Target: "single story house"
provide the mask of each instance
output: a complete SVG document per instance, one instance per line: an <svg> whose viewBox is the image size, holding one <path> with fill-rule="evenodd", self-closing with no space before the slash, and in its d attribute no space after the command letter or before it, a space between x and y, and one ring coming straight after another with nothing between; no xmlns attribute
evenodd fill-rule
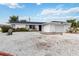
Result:
<svg viewBox="0 0 79 59"><path fill-rule="evenodd" d="M31 30L43 31L42 30L42 26L44 22L12 22L8 24L12 24L10 25L14 28L25 28Z"/></svg>
<svg viewBox="0 0 79 59"><path fill-rule="evenodd" d="M56 33L67 32L68 28L69 30L70 24L70 23L59 21L51 21L53 22L45 23L43 24L42 28L42 32L44 32L53 33L51 32Z"/></svg>
<svg viewBox="0 0 79 59"><path fill-rule="evenodd" d="M49 22L48 23L46 22L14 22L8 23L14 28L26 28L30 30L34 29L35 30L43 32L51 33L56 32L65 32L69 29L70 25L70 23L59 21L53 21Z"/></svg>

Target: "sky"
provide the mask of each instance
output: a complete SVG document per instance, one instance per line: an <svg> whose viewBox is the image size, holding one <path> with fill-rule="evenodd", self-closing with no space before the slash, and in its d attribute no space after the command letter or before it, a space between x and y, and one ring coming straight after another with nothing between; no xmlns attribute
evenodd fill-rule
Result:
<svg viewBox="0 0 79 59"><path fill-rule="evenodd" d="M9 17L15 15L15 16L19 16L19 20L27 20L27 22L30 16L31 21L43 22L58 21L67 21L65 20L76 18L78 21L79 19L79 3L38 3L40 4L32 3L0 3L0 23L7 22L9 22L7 21L11 18Z"/></svg>

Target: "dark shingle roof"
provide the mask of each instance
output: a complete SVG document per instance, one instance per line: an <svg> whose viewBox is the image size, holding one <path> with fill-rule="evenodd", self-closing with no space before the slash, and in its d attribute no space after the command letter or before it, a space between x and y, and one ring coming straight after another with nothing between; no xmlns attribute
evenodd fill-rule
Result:
<svg viewBox="0 0 79 59"><path fill-rule="evenodd" d="M66 22L62 21L50 21L53 22L63 23L67 23Z"/></svg>

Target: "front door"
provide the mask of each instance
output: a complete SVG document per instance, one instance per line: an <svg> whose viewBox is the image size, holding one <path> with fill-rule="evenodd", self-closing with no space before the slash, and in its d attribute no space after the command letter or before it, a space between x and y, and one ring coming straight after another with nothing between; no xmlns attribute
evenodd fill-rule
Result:
<svg viewBox="0 0 79 59"><path fill-rule="evenodd" d="M42 25L39 25L39 31L43 30L42 29Z"/></svg>

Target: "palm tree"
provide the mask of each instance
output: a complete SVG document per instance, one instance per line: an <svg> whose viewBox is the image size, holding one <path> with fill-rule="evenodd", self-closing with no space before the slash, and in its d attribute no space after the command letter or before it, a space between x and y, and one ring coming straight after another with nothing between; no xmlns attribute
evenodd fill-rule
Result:
<svg viewBox="0 0 79 59"><path fill-rule="evenodd" d="M10 16L10 18L9 22L18 22L19 20L18 21L18 16Z"/></svg>

